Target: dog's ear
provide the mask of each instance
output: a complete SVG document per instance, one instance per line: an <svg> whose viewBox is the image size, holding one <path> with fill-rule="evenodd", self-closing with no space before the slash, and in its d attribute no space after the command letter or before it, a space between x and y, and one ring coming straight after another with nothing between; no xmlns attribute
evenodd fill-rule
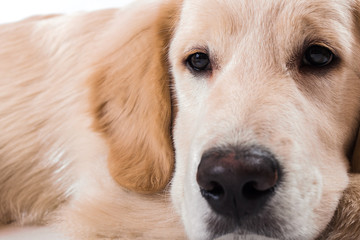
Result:
<svg viewBox="0 0 360 240"><path fill-rule="evenodd" d="M174 160L171 136L171 105L169 67L167 60L167 50L170 38L177 18L180 1L169 1L159 5L152 3L134 3L129 9L113 19L108 31L99 38L99 48L103 53L96 66L97 72L92 78L91 82L92 86L91 101L93 106L94 122L95 129L101 132L107 141L109 147L108 168L113 178L122 186L130 190L142 193L151 193L159 191L166 187L172 175Z"/></svg>

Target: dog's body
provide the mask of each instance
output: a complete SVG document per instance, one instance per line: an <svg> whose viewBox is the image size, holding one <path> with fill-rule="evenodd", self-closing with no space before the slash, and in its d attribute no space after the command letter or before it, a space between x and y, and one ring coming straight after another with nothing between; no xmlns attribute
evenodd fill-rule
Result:
<svg viewBox="0 0 360 240"><path fill-rule="evenodd" d="M113 54L113 42L119 43L118 48L127 42L124 31L114 35L115 28L124 28L135 19L118 10L107 10L89 14L80 14L72 16L60 16L38 17L18 23L1 26L0 74L1 88L0 124L1 134L0 140L1 178L0 218L2 224L10 223L21 224L55 223L64 229L72 229L75 238L90 239L103 236L125 238L157 239L166 235L182 239L181 225L177 223L177 218L170 207L165 192L154 195L140 195L123 190L110 176L107 169L108 144L100 132L94 130L94 107L90 103L93 93L100 85L93 86L104 69L109 66L109 55ZM131 63L133 49L125 49L120 56ZM146 20L152 17L142 7L138 10ZM101 45L105 38L107 42L107 46ZM145 117L137 120L146 123ZM121 87L127 87L122 80ZM72 22L80 23L73 26ZM132 129L126 128L131 134Z"/></svg>
<svg viewBox="0 0 360 240"><path fill-rule="evenodd" d="M59 225L77 239L109 238L132 239L185 239L182 228L165 189L172 175L174 166L171 131L174 124L173 138L176 154L176 162L171 191L173 205L182 218L189 239L207 239L230 233L248 234L253 233L281 239L314 239L327 225L348 182L348 154L357 129L360 105L359 60L358 56L359 38L357 1L239 1L191 0L134 4L129 11L109 10L71 16L37 17L0 27L0 219L1 223L35 224L42 223ZM271 179L257 184L267 186L251 189L267 201L256 206L246 201L250 210L234 206L235 216L223 211L225 207L212 202L223 196L203 182L202 166L214 158L214 151L232 162L231 153L238 154L245 165L250 156L260 162L271 159L272 171L259 166ZM309 61L308 49L314 46L331 60L324 65L314 67ZM172 100L169 89L172 83L174 88ZM209 60L204 69L197 66ZM220 181L221 191L227 191ZM261 193L271 189L271 195ZM234 195L233 202L241 201Z"/></svg>

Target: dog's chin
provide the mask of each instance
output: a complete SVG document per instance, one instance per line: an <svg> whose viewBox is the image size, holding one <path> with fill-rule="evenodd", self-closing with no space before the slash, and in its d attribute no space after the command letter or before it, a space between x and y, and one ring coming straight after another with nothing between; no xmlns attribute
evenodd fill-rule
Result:
<svg viewBox="0 0 360 240"><path fill-rule="evenodd" d="M207 225L207 229L211 234L210 240L211 239L223 240L228 239L237 239L241 240L254 239L286 239L285 235L283 231L283 227L282 223L278 219L274 219L270 214L269 216L265 215L259 216L248 216L241 220L236 220L220 216L212 216L208 218Z"/></svg>

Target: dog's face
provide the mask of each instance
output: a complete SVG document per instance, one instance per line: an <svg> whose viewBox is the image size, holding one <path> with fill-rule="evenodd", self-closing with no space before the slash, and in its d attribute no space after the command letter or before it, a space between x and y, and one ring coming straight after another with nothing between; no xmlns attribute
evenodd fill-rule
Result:
<svg viewBox="0 0 360 240"><path fill-rule="evenodd" d="M342 192L347 185L348 160L346 155L355 132L360 99L359 61L357 49L358 39L357 20L354 1L334 0L301 1L201 0L185 0L170 48L170 59L174 81L178 112L175 122L174 139L176 154L176 168L172 186L172 199L181 214L190 239L208 239L229 233L254 234L283 239L314 239L331 219Z"/></svg>

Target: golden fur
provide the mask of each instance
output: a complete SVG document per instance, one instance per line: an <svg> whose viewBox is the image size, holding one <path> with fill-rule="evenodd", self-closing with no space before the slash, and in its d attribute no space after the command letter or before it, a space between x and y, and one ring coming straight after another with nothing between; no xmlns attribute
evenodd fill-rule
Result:
<svg viewBox="0 0 360 240"><path fill-rule="evenodd" d="M92 13L63 16L36 17L17 23L0 26L0 75L1 88L0 125L1 133L0 142L1 176L0 221L4 224L11 223L24 225L44 223L53 224L67 232L76 239L91 239L101 237L155 239L164 237L164 233L176 239L184 239L177 216L168 204L167 193L158 191L165 188L172 174L173 158L170 136L170 98L165 61L161 55L163 45L160 40L167 36L160 33L162 25L153 25L158 19L159 6L145 3L138 7L133 5L130 12L119 10L105 10ZM131 190L137 190L133 193L120 187L115 181ZM146 47L151 38L155 45L151 48ZM140 195L135 192L149 193L160 192L152 195ZM134 64L142 61L143 65ZM133 26L129 32L129 25Z"/></svg>
<svg viewBox="0 0 360 240"><path fill-rule="evenodd" d="M351 186L340 202L340 207L329 225L343 191L348 185L348 159L359 123L360 95L358 2L354 0L278 1L198 0L139 2L124 10L109 10L65 16L34 17L20 22L0 26L0 223L24 225L35 224L48 224L61 229L75 239L185 239L183 224L189 239L207 239L213 236L207 229L205 217L212 214L199 192L195 177L200 154L209 147L229 144L263 144L279 155L287 175L286 181L270 206L281 224L276 236L281 239L314 239L327 227L322 236L328 239L353 238L359 230L359 225L341 223L343 218L357 219L360 211L356 200L359 193L357 176L352 176ZM299 70L297 55L305 42L329 45L342 60L328 72L315 74L307 70ZM184 64L184 59L192 52L205 50L217 57L212 76L193 76ZM169 195L169 181L171 181L171 203ZM354 170L358 159L353 160Z"/></svg>

